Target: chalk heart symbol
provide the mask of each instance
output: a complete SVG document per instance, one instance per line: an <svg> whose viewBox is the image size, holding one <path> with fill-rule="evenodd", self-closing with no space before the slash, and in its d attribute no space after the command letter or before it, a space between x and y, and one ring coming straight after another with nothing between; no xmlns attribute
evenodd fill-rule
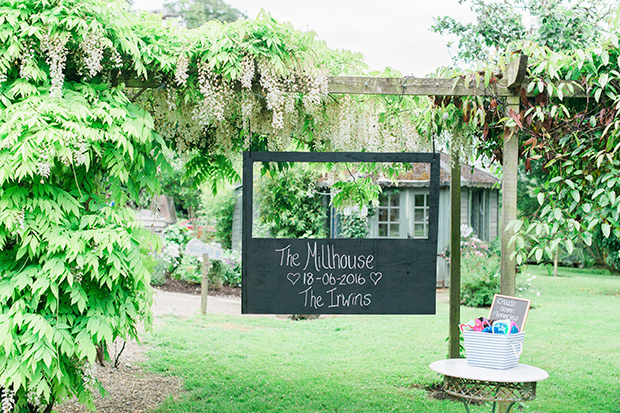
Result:
<svg viewBox="0 0 620 413"><path fill-rule="evenodd" d="M382 273L380 272L371 272L370 275L370 277L374 284L376 286L379 281L382 277Z"/></svg>
<svg viewBox="0 0 620 413"><path fill-rule="evenodd" d="M300 273L288 273L287 275L287 279L294 285L297 283L300 278Z"/></svg>

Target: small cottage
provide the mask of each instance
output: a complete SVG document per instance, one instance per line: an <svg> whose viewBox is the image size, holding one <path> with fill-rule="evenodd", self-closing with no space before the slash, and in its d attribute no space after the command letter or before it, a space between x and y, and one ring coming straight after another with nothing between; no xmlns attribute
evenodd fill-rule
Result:
<svg viewBox="0 0 620 413"><path fill-rule="evenodd" d="M424 164L416 165L410 170L400 174L395 185L391 180L379 178L377 181L383 188L378 207L373 215L368 218L368 238L427 238L428 232L430 168ZM499 179L480 169L465 165L461 169L461 223L469 225L481 240L488 242L497 239L499 224ZM449 244L450 228L450 190L451 170L450 159L448 155L440 153L440 185L438 239L437 285L443 287L449 285L449 266L443 254ZM330 217L330 230L332 238L339 238L339 214L332 213Z"/></svg>

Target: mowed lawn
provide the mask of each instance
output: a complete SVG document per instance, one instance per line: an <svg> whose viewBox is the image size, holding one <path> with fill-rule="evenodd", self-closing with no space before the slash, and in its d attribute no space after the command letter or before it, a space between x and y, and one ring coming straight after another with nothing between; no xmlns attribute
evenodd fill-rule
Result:
<svg viewBox="0 0 620 413"><path fill-rule="evenodd" d="M157 412L340 412L344 411L359 412L409 411L416 412L464 412L461 402L430 398L425 388L440 383L442 378L428 368L429 363L447 356L448 307L447 294L442 294L437 302L437 314L433 316L341 316L302 321L250 316L198 316L191 320L168 318L146 339L151 346L147 365L152 371L184 378L187 392L161 405ZM527 412L620 412L620 277L584 270L564 270L558 278L547 277L546 270L529 266L523 273L538 275L532 283L533 290L524 296L532 299L533 308L527 320L525 346L520 362L540 367L550 372L550 378L539 384L536 400L522 404ZM462 308L462 322L477 316L488 316L488 309ZM474 406L473 411L488 411L488 406Z"/></svg>

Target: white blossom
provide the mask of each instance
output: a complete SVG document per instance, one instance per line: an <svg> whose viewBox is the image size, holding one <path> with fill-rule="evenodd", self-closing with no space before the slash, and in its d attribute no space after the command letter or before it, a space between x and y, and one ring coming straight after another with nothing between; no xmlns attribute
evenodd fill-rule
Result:
<svg viewBox="0 0 620 413"><path fill-rule="evenodd" d="M104 49L102 41L102 35L100 29L98 29L91 32L85 37L81 43L81 48L84 54L83 62L88 71L89 76L92 78L100 72L102 68L101 62L103 58L103 51Z"/></svg>
<svg viewBox="0 0 620 413"><path fill-rule="evenodd" d="M67 51L66 44L68 40L68 36L59 36L51 37L46 32L43 36L41 45L44 51L47 52L47 56L46 61L50 68L50 76L51 80L50 95L53 97L61 97L64 80L64 70L66 62Z"/></svg>
<svg viewBox="0 0 620 413"><path fill-rule="evenodd" d="M253 79L255 75L255 66L254 59L246 54L242 60L241 64L242 68L241 84L243 88L251 89Z"/></svg>
<svg viewBox="0 0 620 413"><path fill-rule="evenodd" d="M188 71L189 67L189 59L186 53L183 50L180 54L177 60L177 65L175 73L175 80L178 86L185 86L187 82L189 75Z"/></svg>
<svg viewBox="0 0 620 413"><path fill-rule="evenodd" d="M2 388L2 399L0 403L0 406L2 410L2 413L8 413L12 412L15 406L15 393L13 390Z"/></svg>

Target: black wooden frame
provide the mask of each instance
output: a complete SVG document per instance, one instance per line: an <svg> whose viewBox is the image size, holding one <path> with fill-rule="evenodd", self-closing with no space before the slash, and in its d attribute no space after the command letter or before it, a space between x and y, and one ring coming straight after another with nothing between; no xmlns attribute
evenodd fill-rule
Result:
<svg viewBox="0 0 620 413"><path fill-rule="evenodd" d="M242 264L242 313L281 314L312 314L435 314L435 294L439 204L440 156L435 153L378 153L354 152L244 152L243 159ZM429 209L428 239L316 239L306 240L263 238L253 238L253 165L257 162L351 163L370 162L410 163L426 163L430 165ZM250 299L249 286L251 280L255 290L274 282L268 279L269 269L261 267L272 248L282 242L294 243L315 242L315 241L329 243L334 251L334 244L343 247L365 248L387 250L401 268L406 263L415 268L403 268L405 278L410 276L411 271L421 269L425 273L412 281L413 285L407 288L394 285L389 292L394 295L383 298L380 303L371 308L347 308L327 309L300 308L289 302L282 301L275 296L256 301ZM250 269L263 273L263 278L257 282L249 275Z"/></svg>

